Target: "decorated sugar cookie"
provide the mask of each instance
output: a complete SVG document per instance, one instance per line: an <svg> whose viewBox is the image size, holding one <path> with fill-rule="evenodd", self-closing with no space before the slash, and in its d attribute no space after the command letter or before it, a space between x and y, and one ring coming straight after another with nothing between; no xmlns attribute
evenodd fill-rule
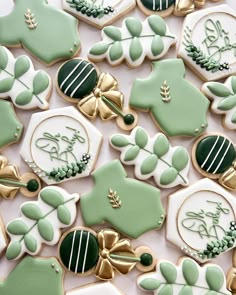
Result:
<svg viewBox="0 0 236 295"><path fill-rule="evenodd" d="M103 229L97 233L90 229L89 228L77 227L66 232L62 237L59 246L59 259L62 265L69 271L79 275L87 275L94 273L97 278L103 280L112 280L114 277L116 272L123 274L127 274L129 272L136 266L139 270L144 272L152 270L155 266L156 260L151 251L148 247L144 247L142 246L135 249L132 246L129 240L125 239L121 239L119 233L110 229Z"/></svg>
<svg viewBox="0 0 236 295"><path fill-rule="evenodd" d="M27 197L32 197L36 196L41 188L40 180L39 179L35 174L31 173L26 173L22 175L21 176L18 169L16 166L9 164L7 158L1 155L0 156L0 197L7 198L5 199L10 199L14 198L18 191Z"/></svg>
<svg viewBox="0 0 236 295"><path fill-rule="evenodd" d="M5 231L5 228L1 218L1 215L0 218L0 257L7 246L7 242L8 243Z"/></svg>
<svg viewBox="0 0 236 295"><path fill-rule="evenodd" d="M146 57L151 60L159 59L166 54L170 47L175 44L177 40L175 36L171 34L164 20L160 16L152 15L147 18L143 23L137 18L133 17L129 17L124 20L121 28L119 28L112 26L105 27L102 31L102 41L94 45L90 50L88 56L90 60L97 62L106 59L113 66L118 66L124 59L130 67L137 67L141 65Z"/></svg>
<svg viewBox="0 0 236 295"><path fill-rule="evenodd" d="M236 249L234 249L232 257L232 269L231 267L227 274L227 286L228 290L233 294L231 295L235 295L236 293Z"/></svg>
<svg viewBox="0 0 236 295"><path fill-rule="evenodd" d="M232 76L228 78L224 84L216 82L208 82L204 84L203 83L202 91L213 101L211 106L211 110L215 113L217 114L221 114L225 116L223 123L226 128L234 130L236 129L236 76Z"/></svg>
<svg viewBox="0 0 236 295"><path fill-rule="evenodd" d="M235 56L236 40L235 36L236 32L235 24L236 22L236 12L230 7L226 5L220 5L197 12L192 13L186 17L183 27L182 36L178 54L194 71L197 74L204 80L208 81L221 79L233 74L236 73L236 54Z"/></svg>
<svg viewBox="0 0 236 295"><path fill-rule="evenodd" d="M168 188L176 186L180 184L186 186L189 182L187 176L189 169L190 162L189 155L186 149L180 146L177 146L172 148L166 136L162 133L158 133L151 139L143 127L136 127L130 135L116 134L110 137L110 145L121 152L121 162L127 165L134 165L135 167L134 173L137 178L142 180L146 180L153 177L157 185L164 188Z"/></svg>
<svg viewBox="0 0 236 295"><path fill-rule="evenodd" d="M83 287L73 289L73 290L67 292L66 295L95 295L93 294L102 295L106 294L109 295L125 295L125 294L118 290L112 283L108 282L103 282L105 283L94 283L82 286Z"/></svg>
<svg viewBox="0 0 236 295"><path fill-rule="evenodd" d="M203 175L213 179L218 179L219 183L228 189L232 190L236 190L236 150L234 144L227 137L222 134L213 133L200 137L195 143L193 147L192 154L193 163L196 169Z"/></svg>
<svg viewBox="0 0 236 295"><path fill-rule="evenodd" d="M164 222L165 216L165 212L162 206L160 198L160 191L156 188L152 186L134 179L127 178L127 175L119 160L114 160L97 169L91 174L95 182L95 186L91 192L83 196L80 201L81 212L86 226L91 226L105 222L110 224L120 232L129 237L136 238L149 230L161 228Z"/></svg>
<svg viewBox="0 0 236 295"><path fill-rule="evenodd" d="M58 262L55 258L40 258L42 257L33 258L27 255L23 260L22 259L11 272L8 276L5 281L0 282L0 295L22 295L31 294L40 295L44 294L57 295L64 295L63 284L63 278L64 274L63 270Z"/></svg>
<svg viewBox="0 0 236 295"><path fill-rule="evenodd" d="M95 0L62 0L64 10L72 14L83 21L92 25L100 29L114 22L128 12L134 8L136 4L135 0Z"/></svg>
<svg viewBox="0 0 236 295"><path fill-rule="evenodd" d="M222 269L216 264L208 263L201 267L193 260L189 258L181 258L177 265L176 265L166 260L159 260L157 266L156 271L139 276L137 282L138 286L143 290L151 292L155 295L163 294L164 295L171 294L176 295L183 294L190 295L188 294L197 295L209 294L222 295L230 295L231 293L227 290L226 285L226 280L225 275Z"/></svg>
<svg viewBox="0 0 236 295"><path fill-rule="evenodd" d="M166 236L168 240L194 259L202 263L212 259L228 251L235 247L236 229L236 202L235 197L219 185L213 181L206 178L197 182L191 186L182 190L177 191L169 196L168 202Z"/></svg>
<svg viewBox="0 0 236 295"><path fill-rule="evenodd" d="M6 47L0 46L0 97L5 98L10 97L14 105L18 108L24 109L28 109L39 108L44 110L48 108L48 101L51 91L52 85L51 80L49 76L46 72L42 71L35 71L32 63L30 59L25 55L20 56L16 59L12 54Z"/></svg>
<svg viewBox="0 0 236 295"><path fill-rule="evenodd" d="M43 181L48 184L52 184L73 179L85 177L89 175L95 164L102 140L102 136L100 132L73 107L67 107L47 111L42 113L33 114L20 152L21 156L24 160Z"/></svg>
<svg viewBox="0 0 236 295"><path fill-rule="evenodd" d="M10 237L11 241L7 249L6 256L8 260L15 260L21 257L25 253L32 255L37 255L41 249L42 244L53 245L57 244L60 237L60 228L66 228L72 225L75 220L77 212L76 203L79 199L79 194L70 194L62 188L54 186L50 186L41 190L39 194L38 201L34 201L23 203L20 208L21 213L21 217L10 222L7 226L7 232Z"/></svg>
<svg viewBox="0 0 236 295"><path fill-rule="evenodd" d="M145 111L150 111L151 114L154 120L164 133L168 136L197 136L203 132L208 125L206 116L208 111L209 101L196 87L184 79L185 75L185 68L182 59L168 59L157 62L153 62L153 72L145 79L136 79L133 84L130 99L130 106Z"/></svg>
<svg viewBox="0 0 236 295"><path fill-rule="evenodd" d="M77 26L78 22L74 17L48 4L48 1L44 0L33 1L25 0L14 0L15 5L11 13L5 16L0 16L0 44L6 46L22 46L35 57L47 65L51 65L59 60L70 58L77 54L80 48L80 41L78 35Z"/></svg>
<svg viewBox="0 0 236 295"><path fill-rule="evenodd" d="M6 101L0 100L0 135L1 133L0 140L0 150L1 150L7 146L17 142L19 141L22 135L23 131L23 126L22 124L17 117L12 104L10 102Z"/></svg>
<svg viewBox="0 0 236 295"><path fill-rule="evenodd" d="M130 110L124 110L124 95L119 91L117 80L111 75L107 73L99 73L98 69L91 63L83 59L78 58L65 62L60 68L57 75L57 90L66 100L73 103L77 103L77 107L84 115L90 119L94 119L98 116L103 120L108 120L116 118L118 125L122 128L128 130L133 128L137 122L137 117L136 113Z"/></svg>

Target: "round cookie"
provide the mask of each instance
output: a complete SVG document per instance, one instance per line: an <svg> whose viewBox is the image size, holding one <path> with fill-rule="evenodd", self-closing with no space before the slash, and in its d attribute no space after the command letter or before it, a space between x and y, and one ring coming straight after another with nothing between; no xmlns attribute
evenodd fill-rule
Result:
<svg viewBox="0 0 236 295"><path fill-rule="evenodd" d="M174 10L176 0L137 0L137 3L142 12L146 14L147 15L157 14L161 16L161 17L165 17L171 14Z"/></svg>

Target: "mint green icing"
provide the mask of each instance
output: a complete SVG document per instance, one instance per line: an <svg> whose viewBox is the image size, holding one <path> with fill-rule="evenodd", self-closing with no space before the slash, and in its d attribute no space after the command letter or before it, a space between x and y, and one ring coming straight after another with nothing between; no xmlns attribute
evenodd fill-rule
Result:
<svg viewBox="0 0 236 295"><path fill-rule="evenodd" d="M141 43L139 39L140 38L134 37L131 43L129 51L130 56L132 60L133 61L134 61L138 60L141 56L143 52L142 44Z"/></svg>
<svg viewBox="0 0 236 295"><path fill-rule="evenodd" d="M6 280L0 283L0 294L3 295L31 295L29 294L40 295L44 294L47 295L64 295L63 284L63 277L64 273L58 261L54 258L34 258L27 256L13 269Z"/></svg>
<svg viewBox="0 0 236 295"><path fill-rule="evenodd" d="M176 280L177 276L177 272L175 267L170 263L166 262L162 262L160 266L160 270L162 275L166 280L168 284L173 284Z"/></svg>
<svg viewBox="0 0 236 295"><path fill-rule="evenodd" d="M155 56L157 56L163 52L164 48L164 43L161 37L157 35L158 36L154 36L151 47L152 54Z"/></svg>
<svg viewBox="0 0 236 295"><path fill-rule="evenodd" d="M153 62L153 71L149 77L145 79L137 79L133 84L130 99L130 106L142 110L151 112L153 118L163 131L169 136L197 136L204 131L208 124L206 116L209 104L208 99L194 86L184 79L185 75L185 68L182 59L170 59L157 62ZM171 100L167 103L162 99L161 88L165 80L170 89Z"/></svg>
<svg viewBox="0 0 236 295"><path fill-rule="evenodd" d="M232 94L228 88L224 85L220 83L216 82L210 82L212 83L208 83L207 88L215 95L219 97L226 97L232 95Z"/></svg>
<svg viewBox="0 0 236 295"><path fill-rule="evenodd" d="M19 141L20 138L23 131L23 126L16 116L16 115L12 106L8 101L0 100L0 135L1 133L0 140L0 150L6 146L15 142Z"/></svg>
<svg viewBox="0 0 236 295"><path fill-rule="evenodd" d="M53 63L60 59L73 57L78 52L80 44L77 29L77 20L72 16L48 4L47 0L39 0L35 1L29 0L15 0L15 6L12 12L8 15L0 17L0 42L2 45L9 46L22 45L37 58L47 64Z"/></svg>
<svg viewBox="0 0 236 295"><path fill-rule="evenodd" d="M141 34L143 27L141 22L138 18L132 17L130 17L125 20L125 23L128 30L131 35L131 36L135 37L139 37Z"/></svg>
<svg viewBox="0 0 236 295"><path fill-rule="evenodd" d="M199 277L198 269L197 268L196 263L189 259L185 259L183 263L182 269L183 275L185 280L189 286L194 286L196 283Z"/></svg>
<svg viewBox="0 0 236 295"><path fill-rule="evenodd" d="M157 229L161 227L164 220L165 211L162 206L160 198L160 192L157 188L136 180L128 178L124 169L118 160L115 160L94 171L92 175L96 184L93 189L89 194L83 196L80 201L81 212L86 226L90 226L106 222L110 223L115 228L124 234L133 238L136 238L142 234L152 229ZM118 195L120 202L116 208L114 208L111 201L108 197L110 190L116 193L116 200L118 200Z"/></svg>

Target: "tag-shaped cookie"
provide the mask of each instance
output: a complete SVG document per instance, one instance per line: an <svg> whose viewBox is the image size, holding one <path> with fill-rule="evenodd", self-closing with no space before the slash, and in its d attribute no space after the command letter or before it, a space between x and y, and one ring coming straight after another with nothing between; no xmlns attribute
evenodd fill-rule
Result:
<svg viewBox="0 0 236 295"><path fill-rule="evenodd" d="M97 233L88 228L78 227L67 231L62 237L59 246L59 259L62 265L69 271L79 275L88 275L94 273L98 279L105 280L111 280L114 278L116 271L122 274L126 274L129 272L136 266L140 271L144 272L152 270L155 266L156 260L149 248L141 246L135 249L132 246L130 241L126 239L121 239L119 233L110 229L103 229Z"/></svg>
<svg viewBox="0 0 236 295"><path fill-rule="evenodd" d="M102 135L98 130L73 107L67 107L47 111L42 113L33 114L26 134L20 154L25 161L42 180L48 184L52 184L73 179L85 177L89 175L95 164L102 140Z"/></svg>
<svg viewBox="0 0 236 295"><path fill-rule="evenodd" d="M225 275L222 269L216 264L208 263L201 267L193 260L189 258L181 258L176 265L169 261L165 260L159 260L155 272L153 272L139 276L137 282L138 286L143 290L151 292L156 295L167 294L171 294L175 295L184 294L189 295L187 294L197 295L201 294L230 295L231 293L227 291L226 284L226 280Z"/></svg>
<svg viewBox="0 0 236 295"><path fill-rule="evenodd" d="M122 152L120 157L123 164L130 165L134 165L135 167L134 173L137 178L142 180L146 180L153 177L157 185L164 188L168 188L176 186L180 184L186 186L189 182L187 176L189 170L190 160L187 150L181 146L171 147L169 141L165 135L161 133L158 133L151 139L143 127L136 127L131 133L130 135L116 134L110 138L110 143L112 147Z"/></svg>
<svg viewBox="0 0 236 295"><path fill-rule="evenodd" d="M232 141L222 134L212 133L213 134L208 134L201 137L195 142L192 151L192 157L193 163L198 172L207 177L214 179L218 179L219 183L228 189L232 190L236 190L236 150L234 145Z"/></svg>
<svg viewBox="0 0 236 295"><path fill-rule="evenodd" d="M20 56L16 59L12 54L6 47L0 46L0 97L5 98L10 97L13 103L17 108L26 109L30 109L39 108L44 110L49 107L48 102L49 97L51 93L52 86L51 79L47 73L43 71L35 71L34 67L30 58L25 55Z"/></svg>
<svg viewBox="0 0 236 295"><path fill-rule="evenodd" d="M236 32L235 21L236 23L236 12L230 7L226 5L220 5L196 12L192 13L186 17L183 27L182 36L178 54L194 71L197 74L204 80L208 81L221 79L233 74L236 73L236 56L235 54L236 40L235 36Z"/></svg>
<svg viewBox="0 0 236 295"><path fill-rule="evenodd" d="M123 16L131 10L136 6L135 0L85 0L63 0L62 2L64 10L74 15L79 19L96 27L100 29L114 22L119 18Z"/></svg>
<svg viewBox="0 0 236 295"><path fill-rule="evenodd" d="M23 203L20 208L21 213L21 217L9 222L6 228L11 240L6 252L6 256L8 260L15 260L21 257L25 253L32 255L36 255L40 252L42 244L53 245L57 244L60 237L60 228L66 228L72 225L75 220L77 212L76 203L79 199L79 194L70 194L63 189L55 186L50 186L41 190L39 194L38 201L34 201Z"/></svg>
<svg viewBox="0 0 236 295"><path fill-rule="evenodd" d="M7 198L5 199L10 199L14 198L18 191L27 197L32 197L36 196L41 188L41 184L39 179L35 174L31 173L26 173L22 175L21 176L18 169L16 166L9 164L7 158L1 155L0 156L0 197Z"/></svg>
<svg viewBox="0 0 236 295"><path fill-rule="evenodd" d="M165 212L162 206L160 198L160 191L156 188L143 182L133 179L127 178L127 175L119 160L114 160L95 170L92 174L92 176L95 182L95 186L91 192L83 196L80 201L81 212L86 226L91 226L105 222L109 223L120 232L129 237L136 238L149 230L161 228L164 222L165 216Z"/></svg>
<svg viewBox="0 0 236 295"><path fill-rule="evenodd" d="M168 200L166 238L189 256L202 263L212 259L235 247L236 229L236 202L235 197L219 185L213 181L205 178L186 188L178 191L170 195Z"/></svg>
<svg viewBox="0 0 236 295"><path fill-rule="evenodd" d="M47 65L51 65L56 62L62 59L67 59L72 57L77 54L80 48L80 41L78 36L77 27L78 22L74 17L48 4L48 1L44 0L31 1L27 0L15 0L15 6L10 14L0 17L0 44L6 46L22 46L35 57Z"/></svg>
<svg viewBox="0 0 236 295"><path fill-rule="evenodd" d="M124 59L130 67L137 67L141 65L146 57L151 60L155 60L160 58L166 54L170 47L176 43L176 37L170 33L168 28L164 20L160 16L152 15L147 18L143 23L138 18L132 17L126 18L123 22L122 27L119 28L112 26L105 27L102 31L102 41L94 45L90 50L88 55L89 59L95 62L98 62L105 59L113 66L119 65Z"/></svg>
<svg viewBox="0 0 236 295"><path fill-rule="evenodd" d="M24 128L22 124L17 117L12 104L8 101L0 100L0 135L1 133L0 140L0 150L1 150L7 146L10 145L19 141L21 137L23 132L23 128Z"/></svg>
<svg viewBox="0 0 236 295"><path fill-rule="evenodd" d="M44 294L57 295L64 295L63 284L63 278L64 274L63 270L58 262L56 258L39 258L41 257L33 258L27 255L23 260L22 259L11 272L6 280L0 283L0 295L16 295L14 294L22 295L31 294L40 295Z"/></svg>
<svg viewBox="0 0 236 295"><path fill-rule="evenodd" d="M203 132L208 125L206 116L208 111L209 101L196 87L184 79L185 75L185 68L182 59L170 59L157 62L153 62L153 70L147 79L136 79L133 84L130 99L130 106L145 111L150 111L153 118L162 131L169 136L197 136Z"/></svg>
<svg viewBox="0 0 236 295"><path fill-rule="evenodd" d="M226 80L224 84L216 82L208 82L203 84L202 88L202 92L203 92L213 101L211 105L211 109L214 113L219 114L221 114L225 116L223 123L224 126L229 129L235 130L236 128L236 76L231 76Z"/></svg>
<svg viewBox="0 0 236 295"><path fill-rule="evenodd" d="M129 109L124 109L124 95L119 91L118 82L113 76L108 73L100 73L96 66L88 61L78 58L65 62L58 71L57 78L57 90L66 100L72 103L77 103L77 107L84 115L90 119L94 119L98 116L103 120L108 120L116 118L117 123L122 129L129 130L135 127L137 123L137 114Z"/></svg>
<svg viewBox="0 0 236 295"><path fill-rule="evenodd" d="M110 295L125 295L125 294L117 289L112 283L108 282L103 282L105 283L93 283L77 288L74 289L66 292L66 295L94 295L92 294L103 295L105 294Z"/></svg>

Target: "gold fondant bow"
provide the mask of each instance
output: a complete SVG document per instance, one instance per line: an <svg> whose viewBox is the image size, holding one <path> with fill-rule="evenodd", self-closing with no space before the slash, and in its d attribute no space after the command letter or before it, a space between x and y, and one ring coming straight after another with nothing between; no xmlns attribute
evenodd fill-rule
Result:
<svg viewBox="0 0 236 295"><path fill-rule="evenodd" d="M109 280L113 278L115 270L123 274L127 273L135 266L136 262L121 261L119 258L111 258L112 254L116 254L125 256L129 255L129 257L134 257L134 250L133 250L129 240L125 239L121 239L118 233L112 230L103 230L98 233L98 237L97 235L100 251L100 255L95 271L96 276L100 279L105 280Z"/></svg>
<svg viewBox="0 0 236 295"><path fill-rule="evenodd" d="M97 85L92 94L80 100L78 104L79 110L89 118L93 119L99 114L102 120L107 120L117 116L117 114L112 109L110 105L114 105L115 108L122 110L123 106L123 94L118 91L118 85L117 81L114 77L107 73L102 73L99 77Z"/></svg>
<svg viewBox="0 0 236 295"><path fill-rule="evenodd" d="M1 179L10 180L20 181L20 176L18 170L15 166L11 165L8 165L8 160L4 156L0 155L0 181L1 183ZM5 184L1 184L0 182L0 196L9 199L13 198L17 192L19 188L20 187L14 186L9 186Z"/></svg>
<svg viewBox="0 0 236 295"><path fill-rule="evenodd" d="M175 6L175 14L178 15L183 16L190 13L194 11L197 6L199 8L204 6L206 1L207 0L177 0Z"/></svg>

